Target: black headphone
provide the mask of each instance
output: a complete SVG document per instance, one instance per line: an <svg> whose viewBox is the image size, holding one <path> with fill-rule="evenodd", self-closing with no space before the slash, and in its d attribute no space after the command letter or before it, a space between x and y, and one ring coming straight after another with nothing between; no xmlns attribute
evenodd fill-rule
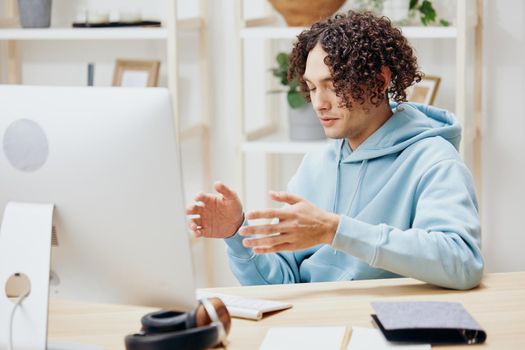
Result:
<svg viewBox="0 0 525 350"><path fill-rule="evenodd" d="M226 330L217 313L216 306L206 298L199 301L199 305L193 312L164 311L160 311L147 314L141 318L142 328L140 333L129 335L125 337L125 345L127 350L158 350L181 349L193 349L197 350L210 348L226 341L227 331L229 331L229 323ZM229 322L230 317L225 306L219 301L223 306L222 310L226 310L227 322ZM201 311L205 311L207 314L206 320L201 319ZM209 324L201 324L204 322Z"/></svg>

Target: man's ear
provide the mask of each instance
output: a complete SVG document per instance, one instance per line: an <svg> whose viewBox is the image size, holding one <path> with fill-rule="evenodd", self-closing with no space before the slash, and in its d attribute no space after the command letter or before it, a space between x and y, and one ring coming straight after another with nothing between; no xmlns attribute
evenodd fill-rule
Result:
<svg viewBox="0 0 525 350"><path fill-rule="evenodd" d="M390 84L392 75L392 73L388 66L382 66L381 69L381 73L380 73L384 81L384 84L382 88L383 92L385 92L388 88Z"/></svg>

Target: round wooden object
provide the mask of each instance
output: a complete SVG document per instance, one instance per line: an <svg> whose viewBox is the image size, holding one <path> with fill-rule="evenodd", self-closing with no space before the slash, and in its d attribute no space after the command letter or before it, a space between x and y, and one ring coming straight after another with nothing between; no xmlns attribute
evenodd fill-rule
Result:
<svg viewBox="0 0 525 350"><path fill-rule="evenodd" d="M345 0L269 0L273 7L282 15L289 26L307 26L332 15L344 4Z"/></svg>
<svg viewBox="0 0 525 350"><path fill-rule="evenodd" d="M224 303L218 298L210 298L209 300L214 307L220 320L223 325L226 334L229 334L231 326L231 317ZM198 327L209 324L213 321L210 318L203 305L199 305L197 309L196 316L196 323Z"/></svg>

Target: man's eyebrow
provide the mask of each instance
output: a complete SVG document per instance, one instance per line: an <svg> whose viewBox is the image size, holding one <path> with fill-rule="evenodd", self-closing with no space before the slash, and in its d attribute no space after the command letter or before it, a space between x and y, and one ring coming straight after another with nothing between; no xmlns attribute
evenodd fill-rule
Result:
<svg viewBox="0 0 525 350"><path fill-rule="evenodd" d="M319 81L322 83L325 82L329 82L333 81L333 78L330 76L328 76L323 78ZM303 75L303 80L308 81L306 82L311 82L311 81L307 76Z"/></svg>

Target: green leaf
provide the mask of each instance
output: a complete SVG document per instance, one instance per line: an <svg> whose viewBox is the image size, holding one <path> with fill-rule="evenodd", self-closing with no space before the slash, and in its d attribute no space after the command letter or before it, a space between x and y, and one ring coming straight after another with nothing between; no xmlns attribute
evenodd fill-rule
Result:
<svg viewBox="0 0 525 350"><path fill-rule="evenodd" d="M276 55L276 60L279 66L270 69L273 75L279 80L280 84L289 88L289 91L298 92L299 82L295 78L290 81L288 79L289 55L288 53L281 52Z"/></svg>
<svg viewBox="0 0 525 350"><path fill-rule="evenodd" d="M285 90L275 89L271 90L268 90L267 93L270 94L274 94L286 92Z"/></svg>
<svg viewBox="0 0 525 350"><path fill-rule="evenodd" d="M450 26L450 22L444 19L440 19L440 25L446 27Z"/></svg>
<svg viewBox="0 0 525 350"><path fill-rule="evenodd" d="M419 0L410 0L409 9L415 9L417 7Z"/></svg>
<svg viewBox="0 0 525 350"><path fill-rule="evenodd" d="M305 106L307 103L303 96L300 92L296 91L289 91L287 95L287 97L288 103L291 108L299 108Z"/></svg>
<svg viewBox="0 0 525 350"><path fill-rule="evenodd" d="M280 70L279 68L272 68L271 71L273 76L280 78L281 75Z"/></svg>
<svg viewBox="0 0 525 350"><path fill-rule="evenodd" d="M290 81L288 81L288 86L289 84L290 90L296 91L299 86L299 82L295 78Z"/></svg>
<svg viewBox="0 0 525 350"><path fill-rule="evenodd" d="M428 23L435 22L436 16L436 12L432 5L432 3L428 0L424 0L419 8L419 10L421 13L421 17L420 17L423 24L424 26L428 25Z"/></svg>
<svg viewBox="0 0 525 350"><path fill-rule="evenodd" d="M284 70L288 70L289 61L288 54L281 52L280 54L279 52L276 58L278 64L280 68Z"/></svg>

